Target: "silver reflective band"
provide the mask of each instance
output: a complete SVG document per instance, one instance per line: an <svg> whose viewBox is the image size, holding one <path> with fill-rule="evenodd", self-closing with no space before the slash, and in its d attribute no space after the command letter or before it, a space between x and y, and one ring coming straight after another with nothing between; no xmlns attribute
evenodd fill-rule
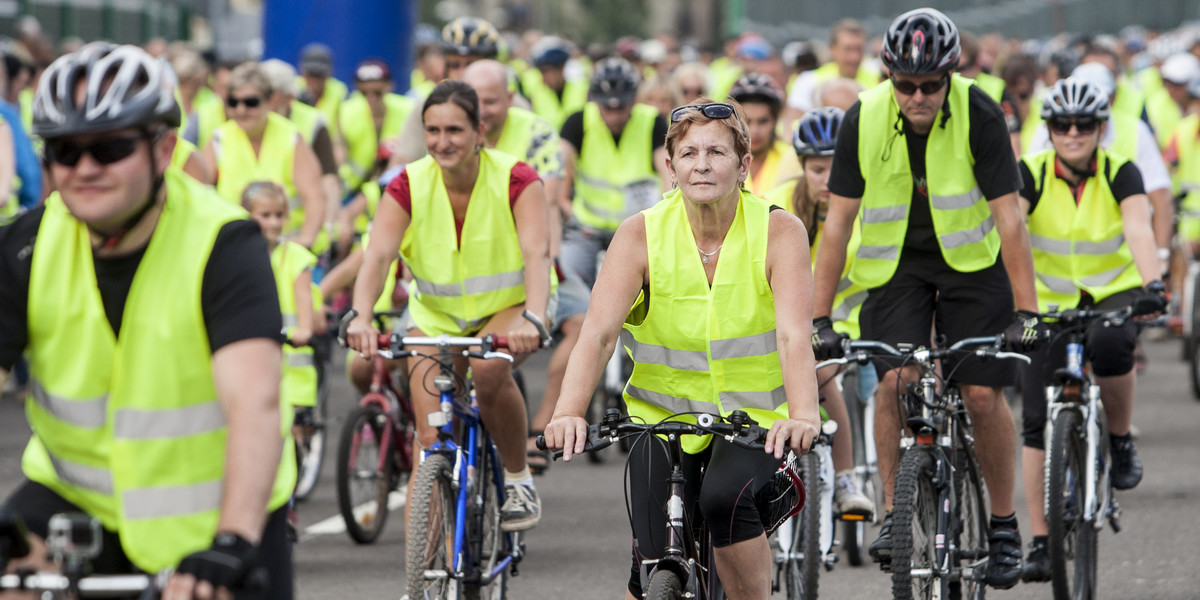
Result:
<svg viewBox="0 0 1200 600"><path fill-rule="evenodd" d="M722 408L729 411L737 409L759 409L767 411L773 411L778 407L786 404L786 396L783 385L770 391L751 391L721 392L719 396Z"/></svg>
<svg viewBox="0 0 1200 600"><path fill-rule="evenodd" d="M174 438L209 433L225 427L225 418L218 402L214 401L183 407L160 410L134 409L120 409L116 411L114 422L114 435L121 439L145 439Z"/></svg>
<svg viewBox="0 0 1200 600"><path fill-rule="evenodd" d="M56 456L47 449L47 453L59 479L69 484L101 494L111 495L114 490L111 471L104 468L85 465L75 462L66 460Z"/></svg>
<svg viewBox="0 0 1200 600"><path fill-rule="evenodd" d="M850 318L852 311L864 302L869 292L864 290L851 295L847 297L832 310L831 319L835 322L844 321Z"/></svg>
<svg viewBox="0 0 1200 600"><path fill-rule="evenodd" d="M282 323L285 328L298 327L298 317L296 314L284 313L282 316Z"/></svg>
<svg viewBox="0 0 1200 600"><path fill-rule="evenodd" d="M314 356L310 353L288 353L287 358L287 366L295 368L311 367L314 366Z"/></svg>
<svg viewBox="0 0 1200 600"><path fill-rule="evenodd" d="M419 293L439 297L460 297L466 295L479 294L503 290L524 284L524 273L523 269L490 275L484 275L467 278L461 282L441 284L417 277L417 288Z"/></svg>
<svg viewBox="0 0 1200 600"><path fill-rule="evenodd" d="M1190 181L1186 182L1181 182L1180 185L1181 191L1188 193L1200 191L1200 182L1193 182Z"/></svg>
<svg viewBox="0 0 1200 600"><path fill-rule="evenodd" d="M718 360L736 358L759 357L767 355L777 351L777 337L775 329L763 333L728 339L710 341L712 360Z"/></svg>
<svg viewBox="0 0 1200 600"><path fill-rule="evenodd" d="M994 228L994 222L992 217L988 216L980 225L965 230L947 234L940 236L943 247L948 250L957 248L966 245L983 241L986 237Z"/></svg>
<svg viewBox="0 0 1200 600"><path fill-rule="evenodd" d="M470 320L466 320L457 318L453 318L456 325L463 331L472 331L482 326L489 318L482 318Z"/></svg>
<svg viewBox="0 0 1200 600"><path fill-rule="evenodd" d="M899 249L897 246L882 246L860 245L856 255L857 258L870 259L897 260Z"/></svg>
<svg viewBox="0 0 1200 600"><path fill-rule="evenodd" d="M65 423L76 427L87 428L100 428L104 426L107 420L107 394L93 398L73 400L60 396L50 394L36 378L31 378L30 385L31 394L38 406L55 418Z"/></svg>
<svg viewBox="0 0 1200 600"><path fill-rule="evenodd" d="M848 277L843 277L839 282L837 287L835 291L835 295L841 293L845 291L854 285L854 283L852 279Z"/></svg>
<svg viewBox="0 0 1200 600"><path fill-rule="evenodd" d="M134 520L184 516L219 509L223 485L222 480L213 480L208 482L186 485L133 489L125 491L121 496L126 519Z"/></svg>
<svg viewBox="0 0 1200 600"><path fill-rule="evenodd" d="M1036 277L1052 292L1064 294L1073 294L1079 290L1073 280L1049 275L1042 273L1036 273Z"/></svg>
<svg viewBox="0 0 1200 600"><path fill-rule="evenodd" d="M639 342L628 329L621 329L620 338L622 345L630 351L632 359L635 364L656 364L682 370L708 372L708 362L707 353L703 351L693 351L674 349L662 346Z"/></svg>
<svg viewBox="0 0 1200 600"><path fill-rule="evenodd" d="M1119 250L1125 242L1124 234L1119 234L1107 240L1095 242L1093 241L1076 241L1074 247L1074 254L1104 255L1111 254Z"/></svg>
<svg viewBox="0 0 1200 600"><path fill-rule="evenodd" d="M627 384L625 390L629 396L652 405L658 406L673 413L692 412L705 412L716 413L716 406L712 403L692 400L685 398L680 398L639 388L631 384Z"/></svg>
<svg viewBox="0 0 1200 600"><path fill-rule="evenodd" d="M1030 237L1031 247L1044 252L1063 255L1070 254L1070 241L1042 236L1031 232Z"/></svg>
<svg viewBox="0 0 1200 600"><path fill-rule="evenodd" d="M932 208L940 210L957 210L969 208L975 205L984 196L977 186L967 192L962 194L942 196L936 195L931 195L930 197Z"/></svg>
<svg viewBox="0 0 1200 600"><path fill-rule="evenodd" d="M863 224L874 224L899 221L904 221L907 217L908 205L897 205L893 206L863 208L861 220Z"/></svg>
<svg viewBox="0 0 1200 600"><path fill-rule="evenodd" d="M1130 264L1111 269L1086 277L1080 278L1080 282L1089 287L1101 287L1109 284L1116 280L1126 269L1134 268L1134 265Z"/></svg>

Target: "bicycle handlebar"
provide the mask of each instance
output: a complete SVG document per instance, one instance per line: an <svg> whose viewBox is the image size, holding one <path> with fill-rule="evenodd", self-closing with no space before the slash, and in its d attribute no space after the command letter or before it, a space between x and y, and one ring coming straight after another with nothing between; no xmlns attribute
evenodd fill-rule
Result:
<svg viewBox="0 0 1200 600"><path fill-rule="evenodd" d="M937 359L947 357L960 352L970 352L981 358L1014 359L1028 363L1032 360L1024 354L999 350L1003 340L1002 335L965 338L946 348L919 348L915 349L897 348L884 342L867 340L844 340L843 345L843 357L822 361L816 365L817 369L832 365L839 365L854 362L864 364L874 355L886 355L902 358L910 358L919 363L929 363Z"/></svg>
<svg viewBox="0 0 1200 600"><path fill-rule="evenodd" d="M40 572L9 574L0 576L0 591L16 590L40 592L64 592L77 590L80 598L108 598L136 594L140 594L138 599L149 600L158 597L165 587L171 572L165 571L156 575L91 575L74 580L66 575L55 572Z"/></svg>
<svg viewBox="0 0 1200 600"><path fill-rule="evenodd" d="M728 418L706 413L696 414L697 422L693 423L668 419L680 416L692 416L689 412L669 416L665 420L652 424L631 422L630 417L622 418L616 409L609 409L602 423L588 426L588 438L584 448L585 452L599 451L624 437L646 433L669 435L717 435L742 448L762 451L767 430L761 427L744 411L733 411ZM547 450L544 435L539 435L534 443L541 450ZM557 460L564 453L560 450L553 451L553 459Z"/></svg>

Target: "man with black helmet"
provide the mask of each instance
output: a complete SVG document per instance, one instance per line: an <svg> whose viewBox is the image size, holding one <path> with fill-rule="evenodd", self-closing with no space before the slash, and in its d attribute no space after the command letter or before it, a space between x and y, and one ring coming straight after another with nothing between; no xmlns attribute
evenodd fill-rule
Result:
<svg viewBox="0 0 1200 600"><path fill-rule="evenodd" d="M839 336L831 329L830 309L846 259L846 247L856 215L861 219L862 244L857 249L849 277L870 290L860 314L862 338L929 346L931 326L950 343L967 337L1004 332L1010 348L1027 351L1046 329L1036 316L1037 304L1029 236L1016 197L1021 185L1001 108L968 80L952 74L961 54L957 27L943 14L927 7L902 14L888 27L881 56L891 80L865 92L847 114L837 144L829 185L832 197L815 269L814 342L820 356L840 353ZM1000 389L1012 383L1015 375L1005 361L982 362L974 357L944 362L942 368L959 382L974 425L977 453L991 500L990 553L984 581L995 587L1007 588L1019 581L1022 553L1013 500L1015 481L1015 424ZM891 507L902 421L897 390L917 375L913 369L880 360L875 432L888 516L870 551L875 560L888 565L891 558Z"/></svg>
<svg viewBox="0 0 1200 600"><path fill-rule="evenodd" d="M264 238L242 210L221 200L214 191L169 166L181 113L173 95L177 81L165 59L154 59L138 47L97 42L56 60L43 74L34 100L33 132L45 139L45 168L56 191L39 207L0 230L0 383L22 352L29 358L33 385L26 409L34 433L21 462L26 479L5 503L4 510L22 518L31 530L34 548L23 565L44 569L48 517L59 512L86 512L103 526L103 552L92 564L99 574L176 569L164 599L213 598L221 589L238 590L265 570L269 588L248 597L291 598L292 590L290 545L286 537L286 507L297 473L290 451L281 459L284 444L279 400L281 316Z"/></svg>

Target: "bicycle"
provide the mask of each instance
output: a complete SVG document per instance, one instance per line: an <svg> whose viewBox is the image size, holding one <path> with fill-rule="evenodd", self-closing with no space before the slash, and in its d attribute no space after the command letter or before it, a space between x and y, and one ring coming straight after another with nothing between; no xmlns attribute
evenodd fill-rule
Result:
<svg viewBox="0 0 1200 600"><path fill-rule="evenodd" d="M988 557L988 511L984 483L975 454L971 422L952 374L940 379L936 361L969 351L981 358L1030 360L1026 355L999 350L1003 335L966 338L946 348L914 348L907 343L896 347L877 341L846 341L846 359L864 364L875 354L901 358L904 366L912 365L921 369L918 381L908 384L901 398L907 410L906 431L901 441L902 452L895 482L890 570L893 582L893 597L898 600L944 598L983 599L985 592L984 575Z"/></svg>
<svg viewBox="0 0 1200 600"><path fill-rule="evenodd" d="M392 358L379 353L373 359L372 381L368 392L348 415L342 429L338 445L336 481L339 511L346 525L347 533L358 544L374 543L382 531L390 510L388 499L391 492L398 489L411 471L413 463L413 444L416 430L411 402L393 383L385 358ZM399 315L391 312L381 312L374 315L377 324L385 330L383 319ZM344 344L346 325L353 316L342 319L338 334L339 343ZM380 347L387 347L390 342L389 335L380 335Z"/></svg>
<svg viewBox="0 0 1200 600"><path fill-rule="evenodd" d="M439 409L426 416L429 425L437 429L437 441L422 452L409 501L409 519L406 546L407 597L413 599L442 599L457 598L502 600L506 597L508 573L516 577L524 549L521 532L502 532L500 510L505 500L504 476L499 455L479 415L472 388L455 369L451 358L502 359L513 363L513 357L497 350L507 349L507 338L491 335L484 337L410 337L393 334L381 337L379 354L388 358L408 356L432 359L441 372L433 379L440 396ZM537 317L527 310L522 315L537 326L543 347L549 343L549 333ZM437 354L427 356L406 348L412 346L435 346ZM342 333L353 316L353 311L343 322Z"/></svg>
<svg viewBox="0 0 1200 600"><path fill-rule="evenodd" d="M636 423L616 409L609 409L600 423L589 426L585 452L594 452L625 439L641 436L657 435L663 437L671 469L667 479L670 491L665 503L667 518L663 558L642 560L641 579L645 600L719 600L725 597L716 571L708 527L699 513L689 524L684 495L686 480L682 470L682 436L713 434L742 448L761 451L767 430L760 427L743 411L733 411L728 418L706 413L677 414L654 424ZM782 499L781 504L791 503L790 507L767 525L768 535L785 520L795 515L804 503L804 493L797 476L786 463L776 474L777 479L787 478L786 490L796 490L796 495ZM692 423L670 419L682 416L695 416L696 422ZM538 436L537 446L544 450L546 446L544 437ZM561 451L554 451L553 456L556 460L563 455Z"/></svg>
<svg viewBox="0 0 1200 600"><path fill-rule="evenodd" d="M776 531L774 555L775 575L772 585L772 592L784 591L788 600L814 600L818 594L819 574L822 569L829 571L837 561L835 533L835 518L833 505L835 472L833 467L831 438L838 429L837 423L829 419L822 408L822 423L820 432L808 453L801 457L789 456L789 460L794 459L796 470L806 492L808 500L797 515L783 522Z"/></svg>
<svg viewBox="0 0 1200 600"><path fill-rule="evenodd" d="M862 365L850 362L850 368L839 375L849 416L854 460L853 479L858 489L875 504L875 508L870 523L877 525L885 512L882 500L882 484L879 478L876 448L874 442L874 422L875 398L873 392L862 397L859 393L859 382L862 377ZM855 515L841 515L842 533L839 541L846 553L849 564L856 567L865 564L864 556L867 545L867 520L859 518Z"/></svg>

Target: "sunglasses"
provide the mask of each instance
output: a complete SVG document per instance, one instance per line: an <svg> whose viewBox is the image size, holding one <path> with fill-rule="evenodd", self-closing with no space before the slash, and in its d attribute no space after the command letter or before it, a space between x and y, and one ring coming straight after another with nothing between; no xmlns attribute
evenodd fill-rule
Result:
<svg viewBox="0 0 1200 600"><path fill-rule="evenodd" d="M679 122L688 111L692 109L697 109L705 116L711 119L726 119L733 115L735 109L732 105L725 103L707 103L705 104L687 105L675 108L670 114L670 120L672 123Z"/></svg>
<svg viewBox="0 0 1200 600"><path fill-rule="evenodd" d="M237 108L240 103L249 109L258 108L262 102L261 98L257 96L252 96L244 98L238 98L230 95L227 99L227 106L230 108Z"/></svg>
<svg viewBox="0 0 1200 600"><path fill-rule="evenodd" d="M99 165L108 165L127 158L135 152L138 142L142 140L144 136L132 136L130 137L116 137L100 139L86 144L82 144L60 139L48 139L44 141L44 156L47 161L56 163L69 167L75 167L79 162L84 154L89 154Z"/></svg>
<svg viewBox="0 0 1200 600"><path fill-rule="evenodd" d="M941 90L949 82L949 77L943 77L937 80L929 81L919 84L910 81L893 78L891 80L895 89L902 94L907 95L914 95L918 89L926 96L934 94Z"/></svg>
<svg viewBox="0 0 1200 600"><path fill-rule="evenodd" d="M1047 124L1051 132L1057 135L1067 135L1073 126L1077 130L1080 135L1089 135L1095 132L1100 125L1100 121L1094 117L1081 117L1073 119L1062 117L1057 117L1049 120Z"/></svg>

